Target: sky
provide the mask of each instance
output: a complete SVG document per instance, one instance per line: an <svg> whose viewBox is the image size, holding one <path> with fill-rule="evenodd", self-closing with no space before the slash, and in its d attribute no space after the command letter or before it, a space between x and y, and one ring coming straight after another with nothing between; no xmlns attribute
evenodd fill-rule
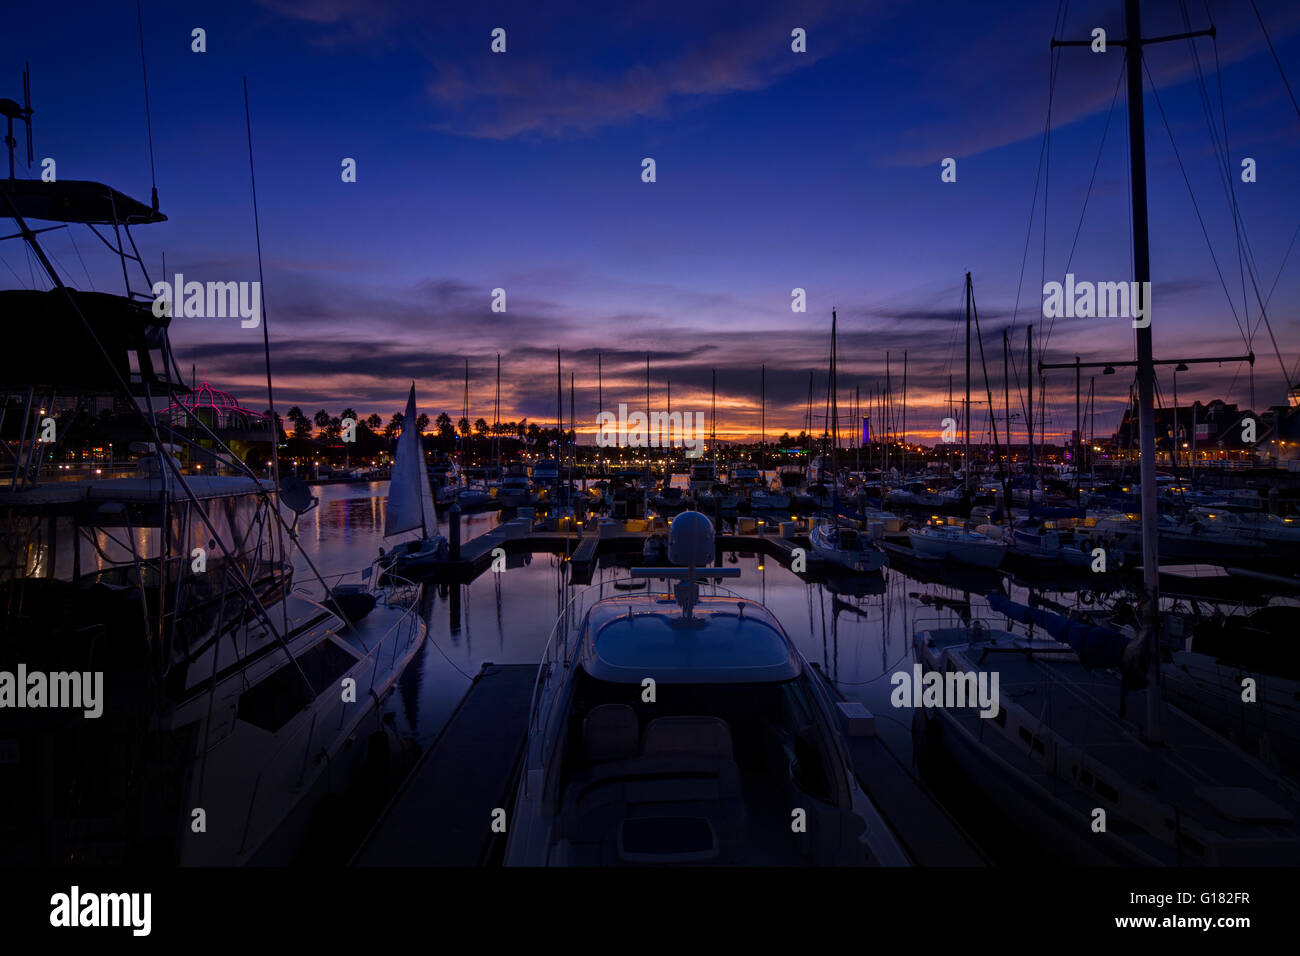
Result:
<svg viewBox="0 0 1300 956"><path fill-rule="evenodd" d="M964 387L964 274L970 271L993 401L1002 418L1002 330L1011 335L1013 413L1024 407L1026 326L1034 324L1036 360L1132 361L1136 335L1125 318L1044 318L1042 288L1047 281L1132 279L1123 49L1050 48L1049 39L1123 38L1123 3L800 2L607 4L435 3L359 0L142 3L148 115L135 4L123 2L23 6L0 37L0 95L20 98L22 62L31 61L36 167L50 156L61 178L100 180L147 202L151 185L148 114L163 223L134 230L152 280L255 281L259 277L243 87L247 77L262 261L262 293L277 408L393 414L414 381L421 411L460 418L468 359L471 419L494 419L495 368L500 355L502 420L556 421L556 349L561 353L566 424L571 372L578 429L593 441L598 406L645 408L648 353L652 408L708 412L716 372L719 438L758 436L761 366L766 366L767 434L803 428L812 371L815 430L824 426L832 309L838 315L839 397L845 432L855 387L869 406L888 376L899 405L907 353L907 431L931 443ZM1249 3L1186 4L1191 30L1214 24L1218 36L1147 47L1146 116L1156 360L1257 353L1253 376L1242 362L1196 366L1178 376L1179 401L1219 398L1260 409L1283 403L1300 354L1300 182L1300 118ZM267 407L262 328L243 329L236 318L175 318L170 329L178 361L258 410ZM41 235L70 285L120 292L121 271L87 231ZM1300 8L1287 0L1255 0L1288 81L1300 89ZM1131 373L1096 377L1096 433L1111 433L1128 399ZM1074 427L1074 374L1058 370L1047 377L1048 436ZM1185 31L1182 3L1147 0L1142 28L1147 37ZM0 282L42 285L19 243L0 243ZM987 431L986 384L976 339L972 390L974 435ZM1172 373L1159 370L1160 399L1172 403ZM941 161L956 159L956 182L941 181ZM1240 162L1255 159L1256 182L1242 183ZM806 313L791 311L793 289L806 290ZM505 29L506 52L491 52L493 29ZM806 31L806 53L791 50L793 29ZM343 182L343 159L356 160L356 182ZM643 158L655 159L655 182L642 181ZM492 312L493 289L505 289L505 312ZM205 30L206 52L193 52L193 29Z"/></svg>

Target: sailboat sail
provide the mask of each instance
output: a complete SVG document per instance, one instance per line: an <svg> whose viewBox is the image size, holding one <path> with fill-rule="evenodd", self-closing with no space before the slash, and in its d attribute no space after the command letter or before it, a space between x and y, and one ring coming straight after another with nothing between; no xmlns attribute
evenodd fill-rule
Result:
<svg viewBox="0 0 1300 956"><path fill-rule="evenodd" d="M384 537L412 530L420 530L426 534L436 526L436 515L419 433L416 423L417 419L414 385L412 385L405 413L402 431L398 441L391 477L386 511Z"/></svg>

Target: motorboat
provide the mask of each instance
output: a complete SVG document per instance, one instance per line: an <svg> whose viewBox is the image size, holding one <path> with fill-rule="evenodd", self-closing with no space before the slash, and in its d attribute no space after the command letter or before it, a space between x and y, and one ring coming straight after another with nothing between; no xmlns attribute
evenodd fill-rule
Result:
<svg viewBox="0 0 1300 956"><path fill-rule="evenodd" d="M706 580L739 576L740 568L715 568L712 523L698 511L677 515L669 531L670 569L633 569L633 577L675 580L671 594L617 590L610 581L579 593L562 613L547 644L530 710L523 768L514 802L504 858L507 865L558 866L641 865L908 865L907 855L859 784L846 754L837 708L823 676L804 659L769 609Z"/></svg>
<svg viewBox="0 0 1300 956"><path fill-rule="evenodd" d="M970 566L984 568L996 568L1000 566L1007 552L1007 543L979 532L952 525L930 525L908 529L909 541L914 552L923 558L944 559Z"/></svg>
<svg viewBox="0 0 1300 956"><path fill-rule="evenodd" d="M887 562L887 556L883 550L857 529L831 522L824 522L817 525L809 534L809 540L814 551L823 558L841 566L858 571L877 571Z"/></svg>
<svg viewBox="0 0 1300 956"><path fill-rule="evenodd" d="M533 492L526 466L521 463L512 463L507 466L499 487L498 500L502 507L527 507L533 503Z"/></svg>

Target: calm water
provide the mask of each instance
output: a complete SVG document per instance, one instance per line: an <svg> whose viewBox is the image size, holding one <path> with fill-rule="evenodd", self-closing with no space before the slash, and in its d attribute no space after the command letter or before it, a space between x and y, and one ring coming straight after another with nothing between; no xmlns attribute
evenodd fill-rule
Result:
<svg viewBox="0 0 1300 956"><path fill-rule="evenodd" d="M904 756L910 755L910 711L897 711L889 705L890 673L911 667L910 635L921 627L954 620L950 613L924 606L910 595L922 593L952 598L966 597L959 588L915 580L888 567L869 587L877 593L845 593L864 588L861 578L846 579L841 585L810 584L763 556L725 553L725 563L743 569L741 578L725 582L729 588L770 607L807 659L821 665L849 698L861 700L877 717L878 732L889 747ZM432 595L427 642L403 678L390 706L397 715L399 729L425 744L438 732L483 663L537 664L569 590L562 580L562 558L543 552L519 558L518 565L500 574L484 573L471 584L442 587ZM326 579L367 566L385 544L382 533L388 483L324 485L315 489L321 504L300 520L300 541ZM462 519L462 539L468 541L495 526L499 515L489 512ZM626 576L625 569L609 566L596 569L592 583ZM309 570L300 556L297 581L311 581Z"/></svg>

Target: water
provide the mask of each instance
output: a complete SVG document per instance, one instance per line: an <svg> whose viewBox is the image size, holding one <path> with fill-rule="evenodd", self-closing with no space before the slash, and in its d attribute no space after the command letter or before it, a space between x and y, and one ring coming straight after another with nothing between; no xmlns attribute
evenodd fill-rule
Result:
<svg viewBox="0 0 1300 956"><path fill-rule="evenodd" d="M730 589L770 607L807 659L820 665L848 698L862 701L877 718L877 731L887 745L907 760L910 756L910 712L890 706L890 675L899 670L911 672L911 634L924 626L955 622L953 614L925 606L909 595L921 592L960 600L968 595L955 587L923 582L886 567L882 578L847 578L840 584L809 584L768 557L743 553L724 553L726 565L742 568L741 578L725 582ZM400 730L425 745L437 734L482 664L537 664L563 604L577 589L563 584L562 557L540 552L511 560L514 565L502 574L485 573L469 584L431 588L427 642L402 679L390 703ZM386 543L382 536L387 483L319 485L319 506L299 520L300 542L327 581L370 564L381 548L411 535L401 535ZM489 512L462 517L462 539L468 541L495 526L499 514ZM626 570L609 565L595 570L592 583L626 576ZM311 581L305 560L298 556L297 581ZM855 587L878 593L842 593Z"/></svg>

